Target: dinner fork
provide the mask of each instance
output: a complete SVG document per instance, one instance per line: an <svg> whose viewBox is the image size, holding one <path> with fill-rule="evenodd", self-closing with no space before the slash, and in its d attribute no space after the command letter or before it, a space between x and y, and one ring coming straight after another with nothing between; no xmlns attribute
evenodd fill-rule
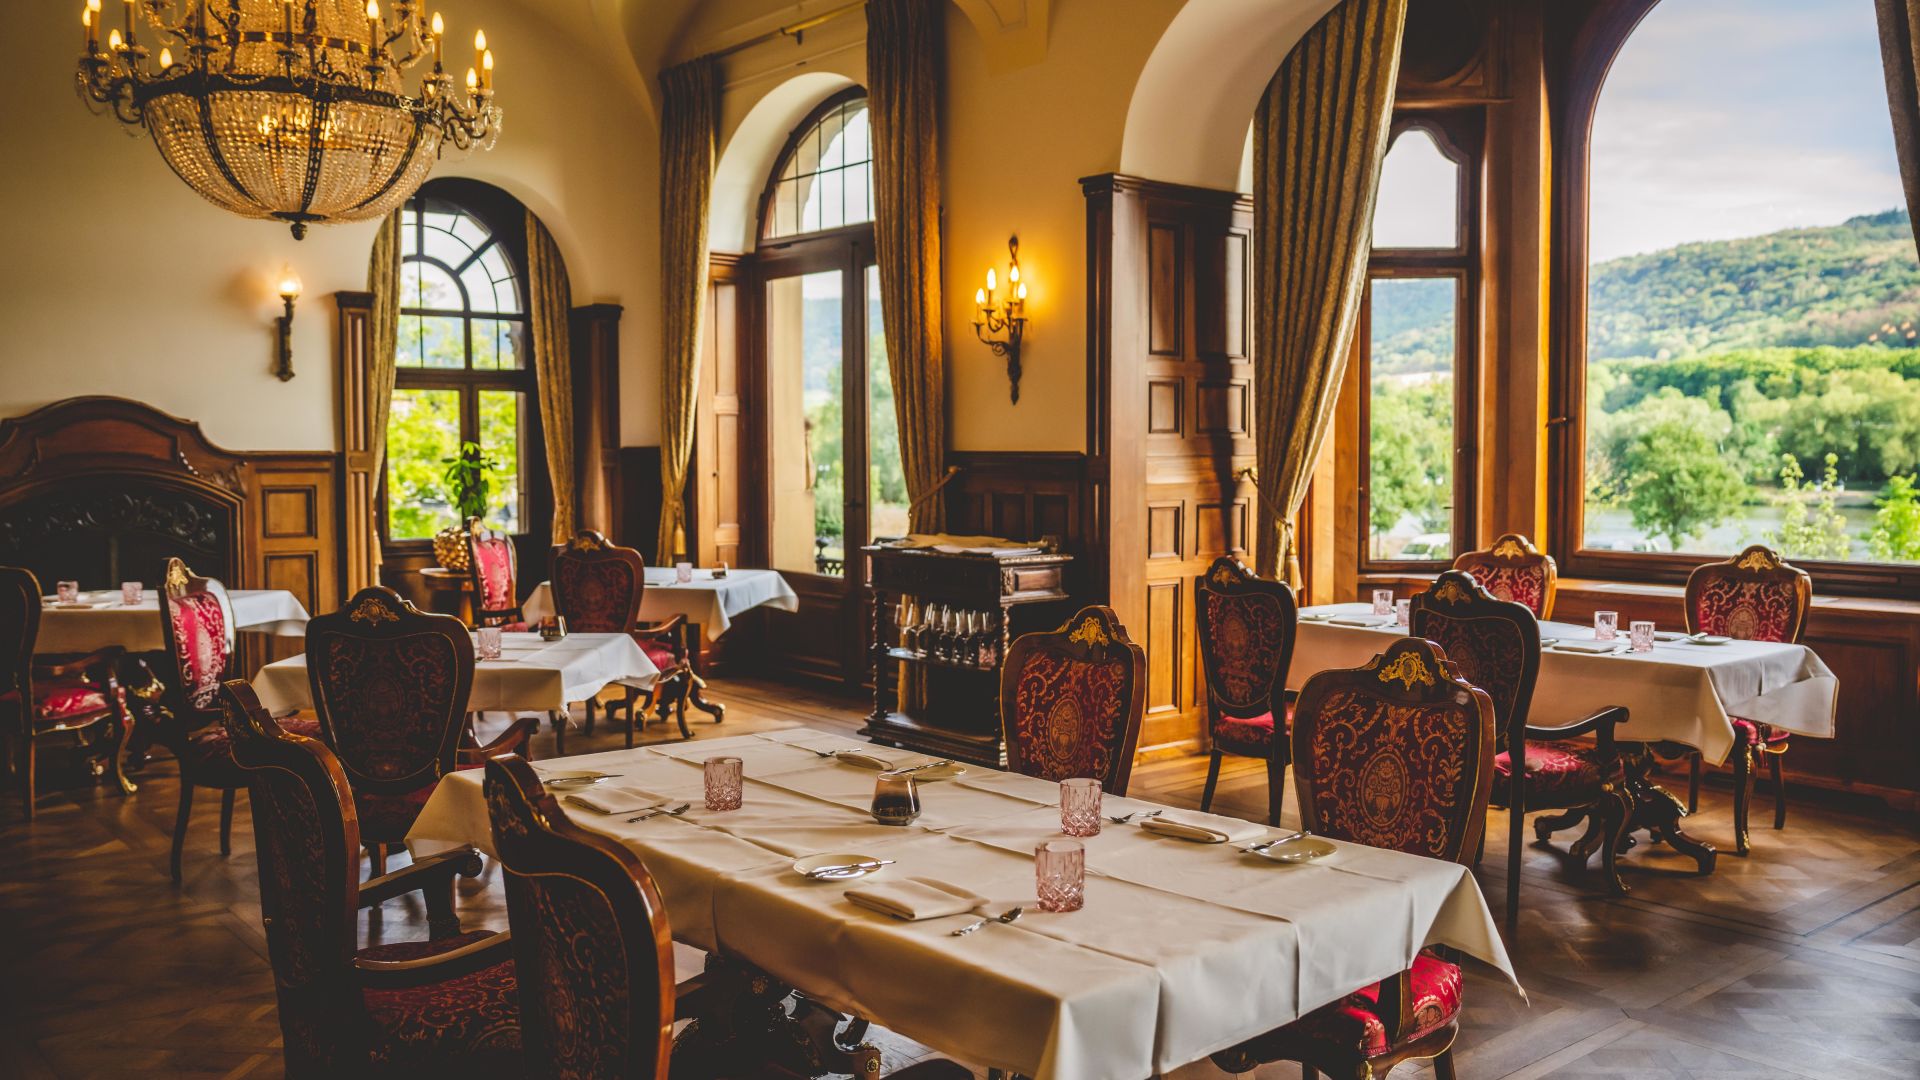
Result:
<svg viewBox="0 0 1920 1080"><path fill-rule="evenodd" d="M1108 820L1112 823L1118 825L1124 825L1137 818L1142 821L1159 816L1165 811L1159 810L1152 810L1143 812L1137 811L1122 815L1109 815Z"/></svg>
<svg viewBox="0 0 1920 1080"><path fill-rule="evenodd" d="M683 803L670 809L664 808L657 808L643 814L627 819L628 824L650 819L659 816L680 816L690 809L690 803Z"/></svg>
<svg viewBox="0 0 1920 1080"><path fill-rule="evenodd" d="M1301 830L1287 836L1250 845L1242 850L1256 853L1265 851L1274 847L1310 836L1310 832L1306 830Z"/></svg>
<svg viewBox="0 0 1920 1080"><path fill-rule="evenodd" d="M1018 920L1024 913L1024 906L1016 906L998 916L992 917L983 917L968 925L950 932L950 936L964 936L972 933L982 928L991 922L1010 924Z"/></svg>

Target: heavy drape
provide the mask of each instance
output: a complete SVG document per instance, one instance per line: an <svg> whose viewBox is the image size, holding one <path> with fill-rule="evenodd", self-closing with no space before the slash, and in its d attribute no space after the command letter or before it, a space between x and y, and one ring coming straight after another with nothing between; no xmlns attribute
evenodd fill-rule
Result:
<svg viewBox="0 0 1920 1080"><path fill-rule="evenodd" d="M1301 582L1295 524L1311 475L1328 433L1364 286L1376 189L1389 129L1407 0L1345 0L1311 29L1285 59L1259 104L1254 123L1256 447L1260 509L1257 545L1259 573Z"/></svg>
<svg viewBox="0 0 1920 1080"><path fill-rule="evenodd" d="M545 450L553 498L552 540L556 545L567 542L574 533L576 478L574 469L573 410L569 325L571 306L570 285L563 258L552 235L530 210L526 216L530 320L533 356Z"/></svg>
<svg viewBox="0 0 1920 1080"><path fill-rule="evenodd" d="M367 288L372 297L370 320L370 352L366 367L366 415L370 473L376 483L383 476L390 408L395 385L399 312L402 302L401 211L397 209L386 218L376 232L370 258ZM365 584L377 584L381 550L377 513L366 515L373 534L368 541L371 556L373 579Z"/></svg>
<svg viewBox="0 0 1920 1080"><path fill-rule="evenodd" d="M1908 208L1916 226L1920 229L1920 74L1920 0L1876 0L1879 35L1897 154ZM1916 233L1916 245L1920 249L1920 233Z"/></svg>
<svg viewBox="0 0 1920 1080"><path fill-rule="evenodd" d="M700 366L700 329L708 282L708 218L716 155L719 91L716 65L711 57L701 57L662 72L661 197L662 291L661 474L663 493L656 561L671 566L682 546L685 490L692 450Z"/></svg>
<svg viewBox="0 0 1920 1080"><path fill-rule="evenodd" d="M904 476L911 505L910 528L917 533L939 532L944 524L944 500L935 495L945 473L944 366L942 328L939 138L938 120L942 88L945 0L868 0L867 70L874 167L876 260Z"/></svg>

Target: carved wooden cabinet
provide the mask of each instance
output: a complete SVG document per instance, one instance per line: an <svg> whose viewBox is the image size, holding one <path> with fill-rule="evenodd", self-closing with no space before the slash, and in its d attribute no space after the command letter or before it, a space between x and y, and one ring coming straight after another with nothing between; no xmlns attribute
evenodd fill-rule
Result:
<svg viewBox="0 0 1920 1080"><path fill-rule="evenodd" d="M1008 644L1021 633L1054 627L1073 612L1065 584L1071 555L1050 553L1017 555L959 554L881 547L864 548L869 574L873 708L863 733L880 743L997 767L1005 764L998 705L1001 664ZM903 605L924 613L929 607L972 613L986 625L945 635L898 623Z"/></svg>

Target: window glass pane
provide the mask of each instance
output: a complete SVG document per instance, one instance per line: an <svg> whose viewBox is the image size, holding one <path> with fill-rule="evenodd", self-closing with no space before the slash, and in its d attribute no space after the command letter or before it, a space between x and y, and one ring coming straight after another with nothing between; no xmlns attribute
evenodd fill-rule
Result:
<svg viewBox="0 0 1920 1080"><path fill-rule="evenodd" d="M841 374L844 355L841 271L836 270L771 280L766 285L769 368L773 569L840 575L845 554Z"/></svg>
<svg viewBox="0 0 1920 1080"><path fill-rule="evenodd" d="M1663 0L1645 17L1609 71L1592 126L1584 547L1613 551L1674 550L1720 556L1760 542L1801 560L1920 561L1920 512L1911 478L1920 470L1920 354L1913 331L1920 276L1889 125L1873 5L1770 0Z"/></svg>
<svg viewBox="0 0 1920 1080"><path fill-rule="evenodd" d="M1458 282L1452 278L1373 279L1370 286L1371 315L1367 503L1370 559L1450 561L1453 555L1452 524L1455 406L1454 387Z"/></svg>
<svg viewBox="0 0 1920 1080"><path fill-rule="evenodd" d="M403 289L402 306L406 308L457 311L462 310L463 303L459 287L445 270L432 263L417 260L403 264Z"/></svg>
<svg viewBox="0 0 1920 1080"><path fill-rule="evenodd" d="M467 214L461 214L455 220L451 231L454 237L471 250L478 250L489 238L489 233L475 218Z"/></svg>
<svg viewBox="0 0 1920 1080"><path fill-rule="evenodd" d="M525 324L503 320L473 319L472 327L473 367L479 370L512 370L522 367L519 344L519 336Z"/></svg>
<svg viewBox="0 0 1920 1080"><path fill-rule="evenodd" d="M869 538L906 536L908 530L908 499L901 460L896 410L882 318L882 306L877 267L868 267L865 275L866 295L868 386L868 470Z"/></svg>
<svg viewBox="0 0 1920 1080"><path fill-rule="evenodd" d="M763 231L769 240L833 229L872 220L871 148L866 101L849 102L831 111L809 132L796 142L796 149L781 165Z"/></svg>
<svg viewBox="0 0 1920 1080"><path fill-rule="evenodd" d="M418 217L412 209L403 210L401 228L401 255L403 259L411 257L418 253Z"/></svg>
<svg viewBox="0 0 1920 1080"><path fill-rule="evenodd" d="M483 262L474 262L461 275L461 282L465 287L467 296L472 310L478 312L495 312L501 310L496 303L494 284Z"/></svg>
<svg viewBox="0 0 1920 1080"><path fill-rule="evenodd" d="M1458 213L1460 166L1446 157L1428 130L1416 127L1404 130L1395 139L1383 163L1373 227L1372 243L1375 248L1457 248L1460 243Z"/></svg>
<svg viewBox="0 0 1920 1080"><path fill-rule="evenodd" d="M498 465L489 502L488 522L511 533L521 531L522 513L522 435L520 421L524 396L519 391L478 390L478 442Z"/></svg>
<svg viewBox="0 0 1920 1080"><path fill-rule="evenodd" d="M422 235L423 253L452 267L456 267L465 262L472 254L473 248L452 233L433 226L433 220L442 216L429 214L428 227L424 229ZM449 226L465 218L457 218L446 221Z"/></svg>
<svg viewBox="0 0 1920 1080"><path fill-rule="evenodd" d="M501 248L496 245L485 250L478 259L476 267L483 269L487 280L492 283L493 299L494 306L489 309L481 308L480 291L474 290L473 299L476 309L518 314L522 310L513 273Z"/></svg>
<svg viewBox="0 0 1920 1080"><path fill-rule="evenodd" d="M408 316L402 315L402 332L417 326L419 335L418 352L411 354L410 359L415 366L445 369L458 369L466 366L463 320L457 317L439 316Z"/></svg>
<svg viewBox="0 0 1920 1080"><path fill-rule="evenodd" d="M456 456L460 442L459 391L453 390L402 389L394 391L388 423L386 457L389 537L395 540L430 538L439 529L457 524L457 516L450 504L443 478L444 460Z"/></svg>
<svg viewBox="0 0 1920 1080"><path fill-rule="evenodd" d="M846 222L845 208L842 201L844 190L843 172L824 173L819 179L810 195L806 219L815 230L838 228Z"/></svg>

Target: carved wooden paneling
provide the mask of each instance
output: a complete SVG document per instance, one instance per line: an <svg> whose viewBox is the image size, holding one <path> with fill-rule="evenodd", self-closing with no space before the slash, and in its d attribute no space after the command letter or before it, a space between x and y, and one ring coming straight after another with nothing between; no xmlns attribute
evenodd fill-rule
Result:
<svg viewBox="0 0 1920 1080"><path fill-rule="evenodd" d="M579 528L596 530L613 536L621 519L619 471L620 424L619 347L619 324L623 309L617 304L593 304L572 309L570 320L571 366L575 401L574 416L576 489L576 518Z"/></svg>
<svg viewBox="0 0 1920 1080"><path fill-rule="evenodd" d="M1225 503L1205 503L1195 506L1195 517L1197 544L1192 556L1196 562L1209 563L1215 558L1229 553L1245 557L1251 507L1248 500L1240 499Z"/></svg>
<svg viewBox="0 0 1920 1080"><path fill-rule="evenodd" d="M1177 436L1183 433L1184 405L1184 382L1177 378L1154 379L1148 382L1147 433L1152 434L1169 434Z"/></svg>
<svg viewBox="0 0 1920 1080"><path fill-rule="evenodd" d="M1182 279L1182 238L1175 226L1149 225L1146 247L1148 263L1145 268L1148 302L1148 351L1155 355L1179 355L1184 337L1182 324L1185 307L1185 288Z"/></svg>
<svg viewBox="0 0 1920 1080"><path fill-rule="evenodd" d="M1201 434L1245 435L1248 431L1247 421L1250 409L1251 386L1247 380L1216 381L1200 381L1196 387L1196 410L1195 431Z"/></svg>
<svg viewBox="0 0 1920 1080"><path fill-rule="evenodd" d="M1147 624L1142 644L1147 653L1146 714L1156 719L1165 714L1181 711L1182 654L1187 625L1183 603L1184 583L1178 580L1149 583L1146 600Z"/></svg>
<svg viewBox="0 0 1920 1080"><path fill-rule="evenodd" d="M376 529L376 505L381 479L376 470L373 455L374 434L368 410L368 393L373 294L343 291L334 294L338 315L337 337L341 467L341 573L348 592L377 583L381 547Z"/></svg>
<svg viewBox="0 0 1920 1080"><path fill-rule="evenodd" d="M743 352L741 345L741 288L736 277L736 260L717 255L712 267L706 318L703 327L703 357L690 488L694 510L691 521L696 534L689 542L703 566L722 561L735 565L743 561L743 518L748 502L743 491L747 469Z"/></svg>
<svg viewBox="0 0 1920 1080"><path fill-rule="evenodd" d="M1152 559L1180 559L1185 553L1183 541L1184 511L1184 502L1179 500L1148 503L1148 545L1147 558Z"/></svg>
<svg viewBox="0 0 1920 1080"><path fill-rule="evenodd" d="M336 500L339 487L338 461L332 453L272 452L251 455L249 460L248 565L241 581L245 587L286 589L312 614L334 611L344 599L340 572L341 516ZM250 642L242 658L249 666L296 654L303 649L303 639L272 637Z"/></svg>

